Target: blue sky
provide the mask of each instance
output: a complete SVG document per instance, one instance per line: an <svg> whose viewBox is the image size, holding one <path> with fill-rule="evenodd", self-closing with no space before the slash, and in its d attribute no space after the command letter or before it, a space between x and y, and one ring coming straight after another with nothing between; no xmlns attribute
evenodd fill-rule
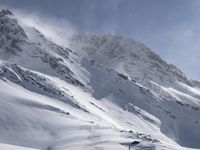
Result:
<svg viewBox="0 0 200 150"><path fill-rule="evenodd" d="M31 13L37 12L37 14L43 17L60 19L61 20L65 20L71 24L77 31L84 32L107 33L112 33L130 37L145 44L162 57L169 62L174 64L177 66L192 78L200 80L199 58L200 58L200 0L1 0L0 5L5 5L9 7L22 10Z"/></svg>

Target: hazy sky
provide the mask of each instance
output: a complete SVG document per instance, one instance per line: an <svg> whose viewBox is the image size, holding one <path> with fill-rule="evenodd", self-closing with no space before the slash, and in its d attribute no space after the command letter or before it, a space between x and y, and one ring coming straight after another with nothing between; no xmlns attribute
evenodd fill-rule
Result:
<svg viewBox="0 0 200 150"><path fill-rule="evenodd" d="M43 17L51 18L51 17L57 20L65 20L78 31L85 32L112 33L131 37L145 44L163 57L167 61L176 65L192 78L200 80L200 0L1 0L0 5L5 5L12 8L24 10L28 13L36 12Z"/></svg>

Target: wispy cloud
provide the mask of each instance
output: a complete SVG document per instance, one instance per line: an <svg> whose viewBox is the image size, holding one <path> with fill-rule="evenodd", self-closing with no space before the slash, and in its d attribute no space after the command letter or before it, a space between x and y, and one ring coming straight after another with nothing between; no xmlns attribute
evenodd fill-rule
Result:
<svg viewBox="0 0 200 150"><path fill-rule="evenodd" d="M58 19L54 17L47 16L43 16L40 12L29 12L19 9L10 8L6 6L2 6L1 4L0 8L8 9L12 10L17 17L25 24L29 26L34 27L37 29L48 38L49 38L57 44L67 47L69 46L69 40L76 32L76 28L65 19Z"/></svg>
<svg viewBox="0 0 200 150"><path fill-rule="evenodd" d="M69 39L76 33L76 30L67 20L54 18L52 17L42 16L42 15L38 13L26 14L26 15L20 11L16 11L16 13L23 21L27 25L35 27L37 29L47 37L52 39L52 40L58 44L63 46L68 47L69 43Z"/></svg>

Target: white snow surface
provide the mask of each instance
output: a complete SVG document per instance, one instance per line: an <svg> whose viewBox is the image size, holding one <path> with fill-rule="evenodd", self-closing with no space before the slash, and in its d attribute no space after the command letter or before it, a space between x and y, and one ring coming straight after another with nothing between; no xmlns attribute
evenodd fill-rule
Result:
<svg viewBox="0 0 200 150"><path fill-rule="evenodd" d="M132 143L131 148L135 150L179 150L200 149L200 145L199 141L200 137L200 93L199 82L189 78L173 65L169 64L163 60L144 45L131 39L113 35L80 34L73 37L69 48L62 47L47 38L35 28L24 24L8 10L0 11L0 28L5 29L5 33L1 29L0 43L0 144L0 149L11 150L30 150L34 149L49 150L76 150L80 149L89 150L127 150L129 145Z"/></svg>
<svg viewBox="0 0 200 150"><path fill-rule="evenodd" d="M30 148L15 146L16 145L12 145L0 143L0 149L5 150L37 150L35 149Z"/></svg>

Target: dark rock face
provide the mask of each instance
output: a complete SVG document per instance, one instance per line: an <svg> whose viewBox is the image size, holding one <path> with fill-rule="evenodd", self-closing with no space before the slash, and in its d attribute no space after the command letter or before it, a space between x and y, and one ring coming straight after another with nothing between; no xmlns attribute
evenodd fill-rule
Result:
<svg viewBox="0 0 200 150"><path fill-rule="evenodd" d="M27 36L25 32L18 23L18 22L15 18L11 11L7 10L2 10L0 13L0 48L5 50L9 52L16 53L20 50L19 43L25 41L26 38L27 40Z"/></svg>
<svg viewBox="0 0 200 150"><path fill-rule="evenodd" d="M0 13L0 16L10 15L14 15L13 14L10 10L6 9L7 10L3 9L2 9Z"/></svg>

